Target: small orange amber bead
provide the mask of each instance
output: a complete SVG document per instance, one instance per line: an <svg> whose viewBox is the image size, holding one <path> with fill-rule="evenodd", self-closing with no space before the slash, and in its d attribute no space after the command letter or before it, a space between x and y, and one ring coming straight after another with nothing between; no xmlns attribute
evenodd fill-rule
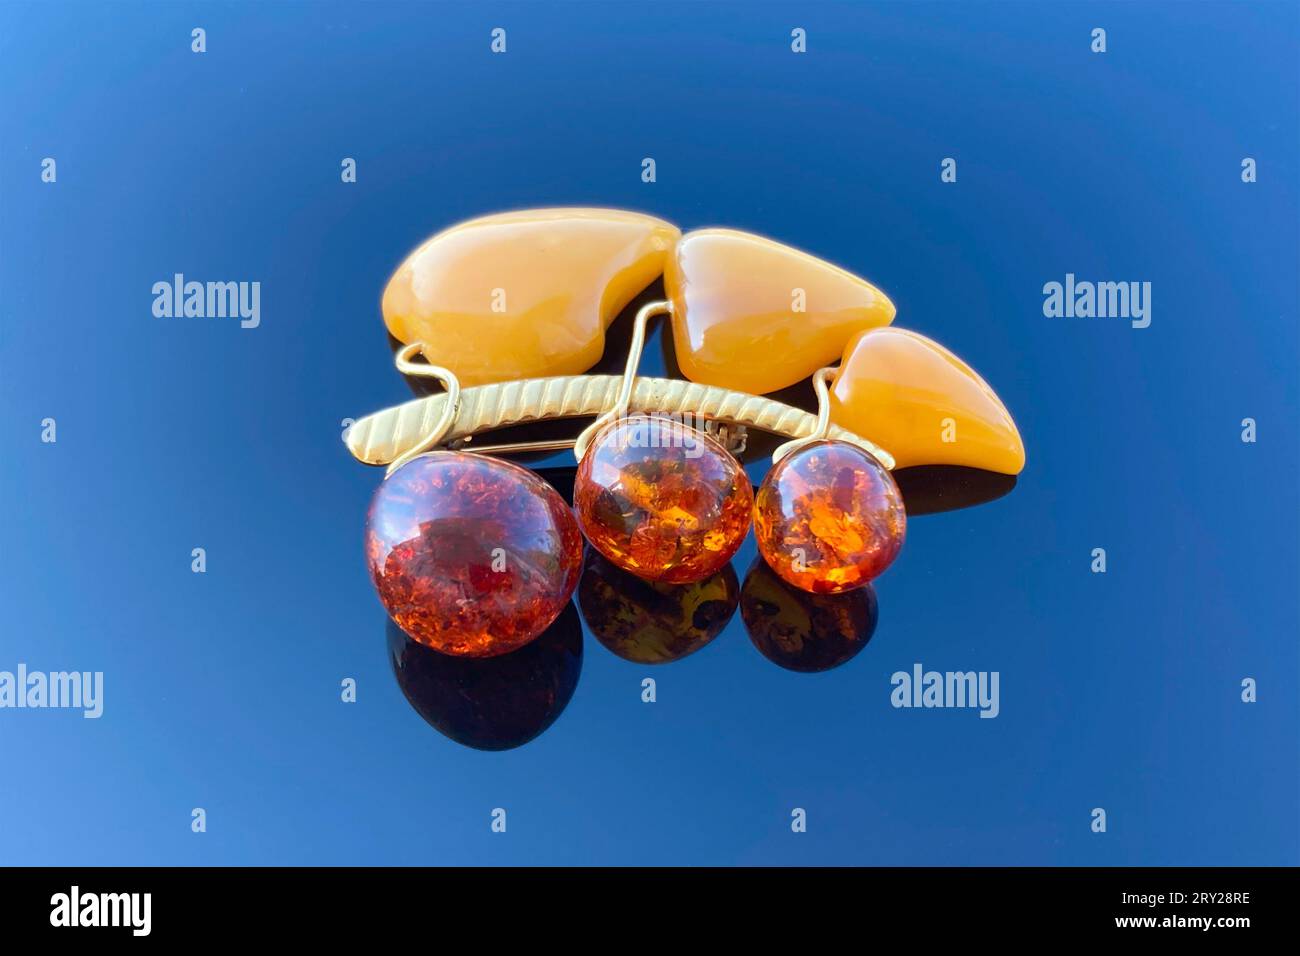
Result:
<svg viewBox="0 0 1300 956"><path fill-rule="evenodd" d="M579 465L575 480L574 503L579 525L593 547L616 566L644 578L678 585L702 580L718 572L736 552L748 531L753 504L752 488L740 464L718 442L699 431L669 418L636 415L614 421L599 432Z"/></svg>
<svg viewBox="0 0 1300 956"><path fill-rule="evenodd" d="M906 516L902 498L890 473L865 451L842 441L818 441L796 450L773 466L757 493L754 517L755 535L760 553L776 573L789 584L811 593L837 593L863 586L884 571L897 555L905 538Z"/></svg>

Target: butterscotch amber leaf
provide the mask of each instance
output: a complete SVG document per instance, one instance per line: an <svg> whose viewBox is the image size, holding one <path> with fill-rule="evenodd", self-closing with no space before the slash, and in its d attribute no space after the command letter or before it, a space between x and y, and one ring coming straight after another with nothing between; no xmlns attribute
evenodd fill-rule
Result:
<svg viewBox="0 0 1300 956"><path fill-rule="evenodd" d="M846 347L841 367L831 386L831 421L875 442L893 454L898 468L916 465L962 465L1015 476L1025 467L1025 446L1011 416L993 389L968 365L949 350L923 335L900 328L868 330L857 335Z"/></svg>
<svg viewBox="0 0 1300 956"><path fill-rule="evenodd" d="M727 229L703 229L689 232L679 240L666 261L664 287L673 305L672 328L677 361L684 375L693 381L758 394L770 393L800 381L838 358L849 339L860 330L890 324L896 308L884 293L856 275L799 250L753 234Z"/></svg>
<svg viewBox="0 0 1300 956"><path fill-rule="evenodd" d="M632 299L662 273L666 254L681 232L665 220L633 212L595 208L549 208L516 211L473 219L440 232L412 252L391 277L381 300L384 319L391 334L403 343L424 342L428 361L451 369L465 386L518 379L583 373L603 355L606 327Z"/></svg>

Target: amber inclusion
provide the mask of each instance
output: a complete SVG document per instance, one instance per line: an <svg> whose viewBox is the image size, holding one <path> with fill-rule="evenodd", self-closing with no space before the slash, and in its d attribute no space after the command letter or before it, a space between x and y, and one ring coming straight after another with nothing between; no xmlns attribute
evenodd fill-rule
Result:
<svg viewBox="0 0 1300 956"><path fill-rule="evenodd" d="M865 585L888 567L900 551L906 531L906 515L902 498L889 472L864 450L842 441L816 441L796 450L777 462L767 475L755 499L754 526L759 553L784 581L807 592L826 594L843 592Z"/></svg>
<svg viewBox="0 0 1300 956"><path fill-rule="evenodd" d="M375 493L367 519L366 553L373 582L389 615L412 639L449 655L472 657L494 657L524 646L545 630L567 605L581 574L582 540L570 509L554 489L534 473L503 460L442 450L413 459L385 480Z"/></svg>
<svg viewBox="0 0 1300 956"><path fill-rule="evenodd" d="M677 242L665 265L664 286L673 307L672 324L677 361L684 375L692 381L763 395L795 384L839 358L848 340L860 330L887 325L894 319L895 307L884 293L858 276L806 253L756 235L729 229L702 229L687 233Z"/></svg>
<svg viewBox="0 0 1300 956"><path fill-rule="evenodd" d="M544 208L503 213L474 219L442 231L419 246L397 269L383 293L382 312L390 333L403 343L423 342L426 361L451 369L465 386L518 379L582 373L596 363L603 353L606 327L632 299L662 273L666 254L681 232L665 220L629 211L594 208Z"/></svg>
<svg viewBox="0 0 1300 956"><path fill-rule="evenodd" d="M737 551L748 530L753 499L752 488L740 464L714 439L673 419L636 415L611 422L597 434L579 465L575 480L574 503L580 527L592 546L616 566L643 578L675 584L698 581L717 573Z"/></svg>

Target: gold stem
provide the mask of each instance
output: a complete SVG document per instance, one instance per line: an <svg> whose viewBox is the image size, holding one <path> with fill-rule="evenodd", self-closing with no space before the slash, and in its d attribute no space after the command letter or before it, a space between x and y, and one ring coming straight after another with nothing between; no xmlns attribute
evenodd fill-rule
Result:
<svg viewBox="0 0 1300 956"><path fill-rule="evenodd" d="M671 303L666 301L656 301L647 304L640 309L635 317L632 337L624 373L617 397L612 408L600 415L578 435L573 446L576 459L580 462L585 455L590 443L605 425L628 415L631 396L644 346L648 322L656 315L672 313Z"/></svg>
<svg viewBox="0 0 1300 956"><path fill-rule="evenodd" d="M444 406L440 416L424 437L393 459L386 471L386 477L408 462L439 443L451 427L459 413L461 388L457 377L449 369L425 363L416 363L411 360L418 354L423 355L424 343L416 342L404 346L395 357L395 365L402 374L414 377L431 377L437 379L447 390L444 396Z"/></svg>
<svg viewBox="0 0 1300 956"><path fill-rule="evenodd" d="M796 438L777 447L773 452L772 461L774 465L784 457L800 448L817 441L824 440L830 436L830 401L827 381L838 371L836 367L826 367L819 370L813 375L812 380L818 401L818 413L816 426L811 434L803 437Z"/></svg>

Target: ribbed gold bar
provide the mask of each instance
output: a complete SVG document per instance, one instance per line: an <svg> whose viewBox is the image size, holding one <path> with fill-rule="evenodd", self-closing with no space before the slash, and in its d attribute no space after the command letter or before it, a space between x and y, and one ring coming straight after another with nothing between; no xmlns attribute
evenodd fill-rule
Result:
<svg viewBox="0 0 1300 956"><path fill-rule="evenodd" d="M596 416L614 406L623 377L612 375L576 375L514 381L462 388L459 411L441 443L448 443L499 428L532 421ZM638 376L632 389L629 412L700 417L729 424L755 428L793 439L813 434L818 416L767 398L681 380ZM387 465L425 438L444 412L446 395L438 394L410 401L358 419L347 431L344 439L351 454L366 465ZM872 442L833 424L828 437L854 444L870 452L887 470L895 467L893 456Z"/></svg>

